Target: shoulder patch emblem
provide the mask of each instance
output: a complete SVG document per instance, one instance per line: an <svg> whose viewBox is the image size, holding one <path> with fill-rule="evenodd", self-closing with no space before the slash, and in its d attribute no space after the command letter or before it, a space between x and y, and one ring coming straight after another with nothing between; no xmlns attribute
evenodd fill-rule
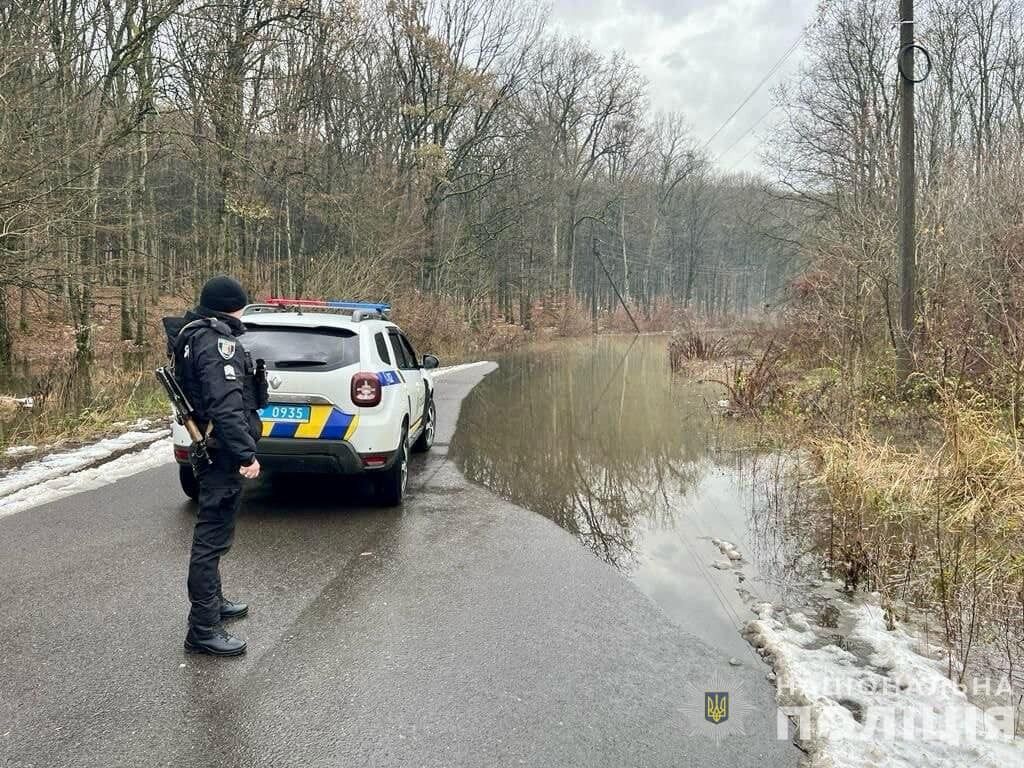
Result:
<svg viewBox="0 0 1024 768"><path fill-rule="evenodd" d="M237 379L237 375L234 367L230 363L224 365L224 371L225 379L229 381L233 381Z"/></svg>
<svg viewBox="0 0 1024 768"><path fill-rule="evenodd" d="M222 358L229 360L233 358L235 353L235 341L223 338L218 338L218 351Z"/></svg>

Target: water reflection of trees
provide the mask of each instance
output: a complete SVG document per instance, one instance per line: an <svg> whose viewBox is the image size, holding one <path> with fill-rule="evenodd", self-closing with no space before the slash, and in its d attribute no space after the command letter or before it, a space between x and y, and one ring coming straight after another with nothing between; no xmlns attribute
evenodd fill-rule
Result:
<svg viewBox="0 0 1024 768"><path fill-rule="evenodd" d="M750 503L746 514L749 553L745 552L757 565L761 578L773 584L784 599L792 591L803 591L808 578L817 570L818 558L814 555L815 544L811 537L812 526L806 524L821 502L810 481L810 471L802 456L793 452L739 453L735 457L736 472L750 494Z"/></svg>
<svg viewBox="0 0 1024 768"><path fill-rule="evenodd" d="M475 389L464 403L451 450L467 477L547 517L574 534L600 557L621 568L630 566L638 519L667 520L673 515L671 499L688 491L699 477L709 416L701 401L686 403L674 393L663 339L640 339L631 345L621 340L601 339L513 357Z"/></svg>

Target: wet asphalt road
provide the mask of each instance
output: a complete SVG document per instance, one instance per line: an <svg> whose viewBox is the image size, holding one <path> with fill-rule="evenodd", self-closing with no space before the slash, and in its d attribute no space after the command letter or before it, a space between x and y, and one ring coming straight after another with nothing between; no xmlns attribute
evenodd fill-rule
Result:
<svg viewBox="0 0 1024 768"><path fill-rule="evenodd" d="M795 749L775 739L775 709L763 666L747 659L735 670L726 655L682 631L618 572L600 561L554 524L466 482L445 455L461 399L489 369L478 367L447 376L438 385L438 446L413 466L411 495L401 512L372 508L354 487L330 481L260 484L248 494L232 551L222 565L228 595L252 603L251 615L232 627L250 642L247 655L230 660L184 655L182 647L187 609L185 574L193 512L180 493L172 464L0 520L0 766L518 766L795 766ZM700 720L701 694L716 676L731 681L737 722L744 729L716 743Z"/></svg>

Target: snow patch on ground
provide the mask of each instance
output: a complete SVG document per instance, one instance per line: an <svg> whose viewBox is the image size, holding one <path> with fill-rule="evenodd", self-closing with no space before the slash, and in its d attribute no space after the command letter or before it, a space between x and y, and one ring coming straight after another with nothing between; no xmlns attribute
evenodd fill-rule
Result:
<svg viewBox="0 0 1024 768"><path fill-rule="evenodd" d="M33 453L39 450L38 446L28 445L22 446L15 446L5 449L4 456L14 458Z"/></svg>
<svg viewBox="0 0 1024 768"><path fill-rule="evenodd" d="M828 640L827 630L817 631L803 614L778 612L768 603L755 606L759 619L749 622L744 635L774 665L779 705L798 722L801 742L811 755L811 765L834 768L1000 768L1024 765L1024 741L1012 741L1013 706L980 710L944 674L942 649L927 647L901 629L888 632L883 609L875 605L849 605L844 618L851 628L842 647Z"/></svg>
<svg viewBox="0 0 1024 768"><path fill-rule="evenodd" d="M100 487L116 480L172 460L172 448L167 428L153 431L132 431L68 451L48 455L0 476L0 517L8 515L82 491ZM108 461L109 457L126 452L131 452ZM133 451L146 445L145 450Z"/></svg>
<svg viewBox="0 0 1024 768"><path fill-rule="evenodd" d="M711 538L712 544L718 548L723 555L727 558L730 563L737 564L741 563L743 559L742 555L733 543L726 540L715 538Z"/></svg>

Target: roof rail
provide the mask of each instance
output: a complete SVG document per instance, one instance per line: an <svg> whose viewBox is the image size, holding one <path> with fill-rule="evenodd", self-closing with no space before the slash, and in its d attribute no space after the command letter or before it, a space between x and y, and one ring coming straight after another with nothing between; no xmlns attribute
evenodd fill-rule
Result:
<svg viewBox="0 0 1024 768"><path fill-rule="evenodd" d="M391 309L390 305L385 303L376 303L329 300L296 299L271 297L262 302L248 305L243 309L243 314L255 314L263 312L295 312L300 313L304 310L332 311L351 314L353 321L357 322L375 317L388 320Z"/></svg>

